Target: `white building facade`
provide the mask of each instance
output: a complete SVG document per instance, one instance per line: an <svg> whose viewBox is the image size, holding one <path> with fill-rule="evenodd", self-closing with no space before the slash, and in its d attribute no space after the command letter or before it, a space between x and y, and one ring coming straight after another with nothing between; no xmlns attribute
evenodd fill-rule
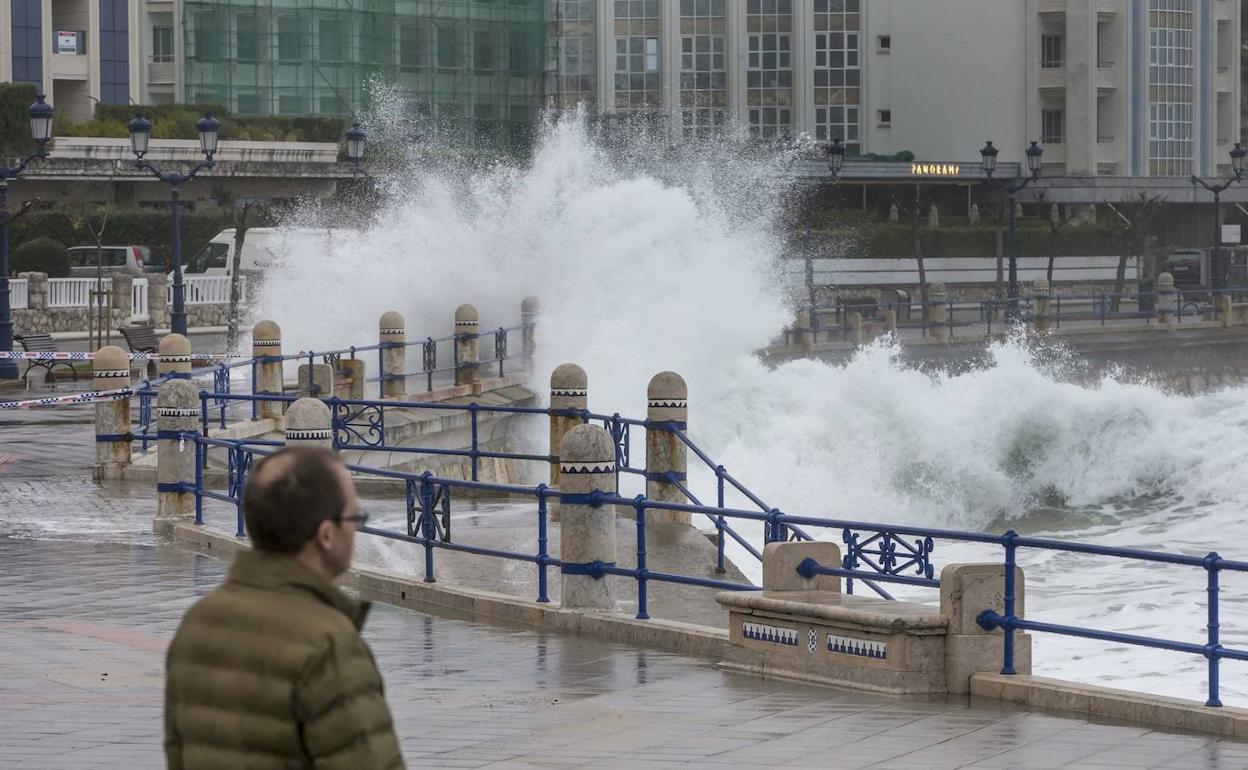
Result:
<svg viewBox="0 0 1248 770"><path fill-rule="evenodd" d="M922 161L974 161L984 140L993 139L1001 149L1003 162L1020 161L1027 141L1043 142L1046 174L1177 177L1226 171L1229 150L1240 137L1240 3L1236 0L553 0L553 71L546 87L549 104L566 109L583 102L602 115L656 114L674 132L693 138L739 124L763 139L806 133L821 141L842 138L853 152L889 155L908 150Z"/></svg>

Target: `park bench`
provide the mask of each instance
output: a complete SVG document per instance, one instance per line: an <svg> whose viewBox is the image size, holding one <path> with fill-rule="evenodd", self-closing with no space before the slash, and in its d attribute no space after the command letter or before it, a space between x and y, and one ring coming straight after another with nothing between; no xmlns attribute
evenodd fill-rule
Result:
<svg viewBox="0 0 1248 770"><path fill-rule="evenodd" d="M44 333L36 334L14 335L14 339L20 342L26 352L51 353L59 352L56 344L50 334ZM44 368L47 372L47 379L55 379L54 366L64 366L69 368L75 381L78 379L78 373L74 366L72 361L61 359L33 359L28 361L26 371L22 373L24 379L33 367Z"/></svg>
<svg viewBox="0 0 1248 770"><path fill-rule="evenodd" d="M119 331L125 340L131 353L157 354L159 350L159 340L152 325L120 326ZM154 360L148 359L146 367L149 377L155 377L157 368Z"/></svg>

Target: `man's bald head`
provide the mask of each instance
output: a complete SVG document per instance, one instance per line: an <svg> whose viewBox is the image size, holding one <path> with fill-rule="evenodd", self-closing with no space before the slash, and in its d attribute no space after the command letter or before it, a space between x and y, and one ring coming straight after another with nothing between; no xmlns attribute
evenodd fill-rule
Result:
<svg viewBox="0 0 1248 770"><path fill-rule="evenodd" d="M315 534L320 523L341 516L348 502L344 481L347 471L336 454L323 448L287 447L261 460L249 476L243 496L243 506L248 533L256 549L269 552L291 554L298 552Z"/></svg>

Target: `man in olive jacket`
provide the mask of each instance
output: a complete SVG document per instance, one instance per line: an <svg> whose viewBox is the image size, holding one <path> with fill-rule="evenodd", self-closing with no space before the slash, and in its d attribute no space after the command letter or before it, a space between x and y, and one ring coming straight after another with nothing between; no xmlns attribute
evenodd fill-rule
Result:
<svg viewBox="0 0 1248 770"><path fill-rule="evenodd" d="M245 518L254 550L238 552L224 583L204 596L187 613L168 652L165 718L165 748L169 770L213 768L342 768L346 770L385 770L404 767L376 663L360 634L368 606L343 594L331 581L350 567L355 533L368 517L359 512L351 476L332 451L288 447L258 463L244 491Z"/></svg>

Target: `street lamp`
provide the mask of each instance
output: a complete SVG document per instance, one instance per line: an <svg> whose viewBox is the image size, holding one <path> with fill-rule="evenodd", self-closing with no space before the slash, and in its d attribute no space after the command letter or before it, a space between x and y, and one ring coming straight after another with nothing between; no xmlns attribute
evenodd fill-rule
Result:
<svg viewBox="0 0 1248 770"><path fill-rule="evenodd" d="M31 136L36 145L36 152L12 167L0 165L0 352L7 353L13 350L13 323L9 282L10 266L8 251L8 236L7 189L9 180L17 178L33 160L46 158L46 144L51 139L54 111L52 105L46 103L44 94L38 94L29 109ZM0 379L13 379L17 377L17 367L15 362L5 358L0 360Z"/></svg>
<svg viewBox="0 0 1248 770"><path fill-rule="evenodd" d="M353 123L352 127L345 132L345 136L347 152L347 156L353 165L353 173L358 173L363 158L366 141L366 136L364 131L358 123Z"/></svg>
<svg viewBox="0 0 1248 770"><path fill-rule="evenodd" d="M217 150L220 122L207 112L196 124L201 150L206 159L198 163L186 174L178 172L163 172L144 158L149 149L152 126L151 122L141 115L137 115L128 125L133 151L136 157L135 167L152 173L159 180L170 185L173 240L173 306L170 316L171 332L186 335L187 331L181 253L180 216L180 185L194 179L201 171L213 168L213 157Z"/></svg>
<svg viewBox="0 0 1248 770"><path fill-rule="evenodd" d="M1224 182L1215 182L1211 183L1193 175L1190 180L1194 186L1199 186L1212 193L1214 198L1214 243L1212 257L1211 271L1219 270L1219 275L1211 275L1212 288L1216 290L1226 288L1229 271L1229 264L1222 266L1220 259L1221 224L1220 194L1234 184L1241 181L1245 170L1245 160L1248 150L1238 141L1230 152L1232 172L1232 176Z"/></svg>
<svg viewBox="0 0 1248 770"><path fill-rule="evenodd" d="M987 183L1001 188L1006 191L1008 198L1009 243L1008 282L1007 293L1008 303L1006 319L1009 323L1019 321L1019 290L1017 270L1017 249L1016 194L1041 177L1043 149L1038 143L1033 141L1025 151L1028 175L1014 183L994 177L999 151L994 145L992 141L988 141L980 152Z"/></svg>
<svg viewBox="0 0 1248 770"><path fill-rule="evenodd" d="M840 138L834 138L832 142L827 149L827 160L828 166L833 182L837 181L843 167L845 155L845 146Z"/></svg>

